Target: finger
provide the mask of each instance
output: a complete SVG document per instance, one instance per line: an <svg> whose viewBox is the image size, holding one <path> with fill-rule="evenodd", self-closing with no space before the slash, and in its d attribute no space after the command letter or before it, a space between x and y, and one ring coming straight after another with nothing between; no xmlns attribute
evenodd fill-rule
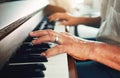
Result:
<svg viewBox="0 0 120 78"><path fill-rule="evenodd" d="M54 14L50 16L47 18L51 21L55 21L57 19L55 18L59 18L55 15L57 14Z"/></svg>
<svg viewBox="0 0 120 78"><path fill-rule="evenodd" d="M55 16L48 19L51 21L59 21L59 17Z"/></svg>
<svg viewBox="0 0 120 78"><path fill-rule="evenodd" d="M66 26L70 24L69 23L68 21L61 21L61 24Z"/></svg>
<svg viewBox="0 0 120 78"><path fill-rule="evenodd" d="M32 44L38 44L46 42L54 42L55 41L55 37L53 36L46 35L41 37L40 37L32 41Z"/></svg>
<svg viewBox="0 0 120 78"><path fill-rule="evenodd" d="M49 35L47 34L54 32L52 30L48 29L46 30L41 30L30 32L29 35L33 37L40 37L45 35Z"/></svg>
<svg viewBox="0 0 120 78"><path fill-rule="evenodd" d="M53 14L47 18L51 18L56 17L60 15L59 13L54 13L56 14Z"/></svg>
<svg viewBox="0 0 120 78"><path fill-rule="evenodd" d="M39 31L34 31L29 33L30 36L34 37L38 37L43 36L48 34L48 32L44 30L37 30Z"/></svg>
<svg viewBox="0 0 120 78"><path fill-rule="evenodd" d="M43 55L47 57L47 58L53 56L60 54L65 53L65 50L63 46L62 45L58 45L54 47L49 49L45 52L41 53L41 55Z"/></svg>
<svg viewBox="0 0 120 78"><path fill-rule="evenodd" d="M65 16L64 15L60 13L55 13L57 14L54 14L48 17L50 21L60 21L61 19L65 19Z"/></svg>

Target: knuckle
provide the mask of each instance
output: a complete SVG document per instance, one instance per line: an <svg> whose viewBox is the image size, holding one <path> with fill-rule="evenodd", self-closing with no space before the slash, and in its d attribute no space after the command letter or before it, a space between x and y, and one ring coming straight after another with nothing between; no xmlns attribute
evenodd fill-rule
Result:
<svg viewBox="0 0 120 78"><path fill-rule="evenodd" d="M57 46L56 47L58 50L58 52L66 52L66 50L64 46L62 45Z"/></svg>
<svg viewBox="0 0 120 78"><path fill-rule="evenodd" d="M47 29L49 30L46 30L48 34L49 40L50 41L54 42L55 38L54 40L54 35L52 30L51 29Z"/></svg>
<svg viewBox="0 0 120 78"><path fill-rule="evenodd" d="M57 13L54 15L58 16L62 14L61 13Z"/></svg>
<svg viewBox="0 0 120 78"><path fill-rule="evenodd" d="M49 29L46 29L47 32L51 32L53 30Z"/></svg>

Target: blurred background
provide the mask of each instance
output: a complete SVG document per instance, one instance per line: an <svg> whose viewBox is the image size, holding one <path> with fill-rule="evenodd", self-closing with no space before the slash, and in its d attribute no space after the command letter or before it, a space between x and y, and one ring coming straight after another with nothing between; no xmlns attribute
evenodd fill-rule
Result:
<svg viewBox="0 0 120 78"><path fill-rule="evenodd" d="M100 5L100 1L102 0L49 0L50 2L50 4L54 5L59 6L67 10L67 12L75 15L76 16L84 16L82 15L87 16L85 15L89 16L87 15L91 16L95 15L93 16L98 15L99 15Z"/></svg>
<svg viewBox="0 0 120 78"><path fill-rule="evenodd" d="M67 13L73 16L80 17L80 16L85 17L95 17L100 16L100 11L101 7L100 9L101 0L49 0L50 2L50 4L62 7L63 8L67 11ZM96 38L97 34L99 29L97 28L95 28L83 25L79 24L81 25L78 25L76 28L73 26L68 27L70 28L70 34L71 32L74 36L75 35L77 31L78 36L84 38Z"/></svg>
<svg viewBox="0 0 120 78"><path fill-rule="evenodd" d="M100 16L100 4L101 0L44 0L44 2L47 1L49 1L49 4L58 6L65 9L67 12L69 14L73 16L80 17L78 16L91 17L95 17ZM77 31L79 31L78 33L80 37L84 37L82 38L89 37L96 37L98 30L99 29L95 28L87 27L83 25L79 25L78 27L77 25ZM73 34L75 34L76 31L74 27L71 26L70 28L70 32ZM21 0L0 0L0 2L4 2L17 1L23 1ZM22 0L25 1L36 1L34 0ZM51 9L48 11L47 12L51 11ZM39 0L35 0L38 1L39 3ZM90 31L87 31L88 29ZM85 33L86 30L87 32Z"/></svg>

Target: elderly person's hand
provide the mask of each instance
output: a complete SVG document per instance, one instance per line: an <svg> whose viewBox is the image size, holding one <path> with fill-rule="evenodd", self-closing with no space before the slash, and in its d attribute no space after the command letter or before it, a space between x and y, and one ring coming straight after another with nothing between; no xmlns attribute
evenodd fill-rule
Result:
<svg viewBox="0 0 120 78"><path fill-rule="evenodd" d="M54 13L56 14L52 14L52 15L48 17L50 21L60 21L61 23L62 24L66 26L68 25L71 26L75 26L79 24L79 23L83 21L82 18L80 21L80 18L71 16L66 13Z"/></svg>
<svg viewBox="0 0 120 78"><path fill-rule="evenodd" d="M56 40L56 36L57 37L57 41L58 45L57 45L54 47L53 47L42 53L42 55L46 55L44 56L48 57L63 53L67 53L68 54L76 59L82 60L86 60L89 59L89 54L91 49L91 45L89 41L89 43L86 41L79 39L78 38L73 36L68 33L61 32L61 33L56 32L52 30L40 30L36 31L32 32L31 31L30 36L35 37L36 37L38 38L32 41L33 44L35 44L33 45L42 43L47 42L53 42L53 44Z"/></svg>

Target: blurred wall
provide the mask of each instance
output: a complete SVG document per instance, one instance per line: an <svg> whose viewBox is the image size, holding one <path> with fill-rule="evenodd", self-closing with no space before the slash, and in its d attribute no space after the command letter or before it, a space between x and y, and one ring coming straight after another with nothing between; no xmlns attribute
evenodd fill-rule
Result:
<svg viewBox="0 0 120 78"><path fill-rule="evenodd" d="M59 6L65 9L68 13L72 13L73 11L73 9L72 4L73 0L49 0L50 2L50 4L54 5Z"/></svg>

